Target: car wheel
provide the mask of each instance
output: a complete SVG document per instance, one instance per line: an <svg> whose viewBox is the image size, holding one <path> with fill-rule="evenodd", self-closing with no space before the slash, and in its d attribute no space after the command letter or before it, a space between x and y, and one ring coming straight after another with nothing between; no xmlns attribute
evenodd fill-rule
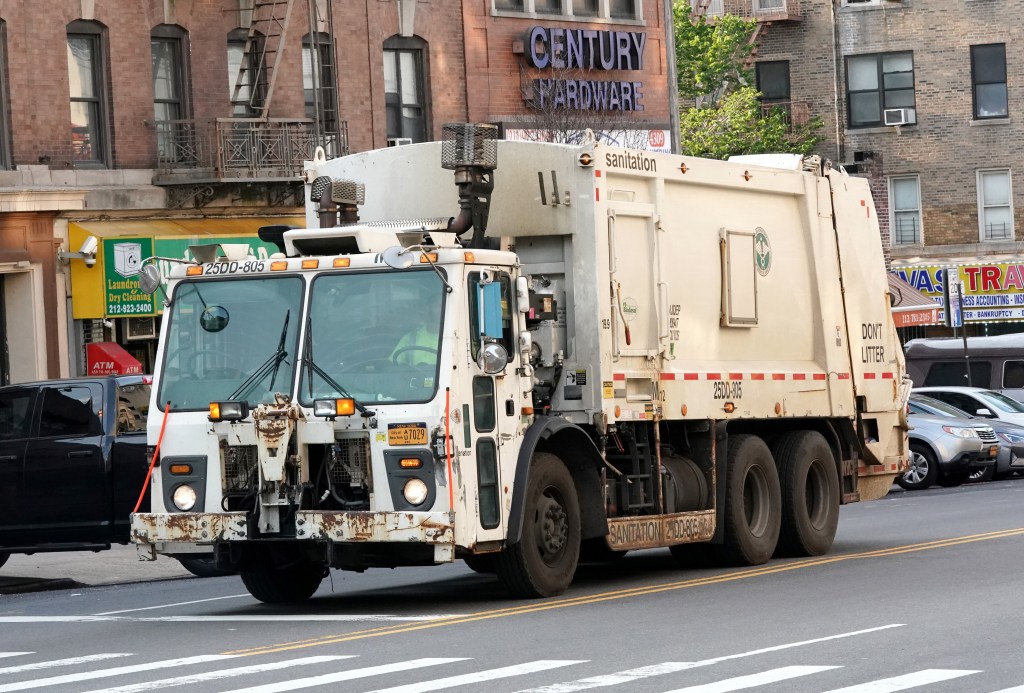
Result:
<svg viewBox="0 0 1024 693"><path fill-rule="evenodd" d="M989 465L971 472L968 477L971 482L986 482L996 478L995 471L995 465Z"/></svg>
<svg viewBox="0 0 1024 693"><path fill-rule="evenodd" d="M915 442L910 442L910 465L903 475L896 479L896 483L905 490L924 490L934 484L938 476L938 464L930 448L923 444Z"/></svg>

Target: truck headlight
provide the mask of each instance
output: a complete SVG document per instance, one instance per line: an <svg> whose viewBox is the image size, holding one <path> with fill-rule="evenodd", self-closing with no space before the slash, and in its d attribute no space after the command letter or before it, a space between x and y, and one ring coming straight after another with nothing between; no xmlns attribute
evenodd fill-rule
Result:
<svg viewBox="0 0 1024 693"><path fill-rule="evenodd" d="M177 509L183 511L189 511L195 506L197 498L196 491L189 485L183 484L174 489L172 496L172 501Z"/></svg>
<svg viewBox="0 0 1024 693"><path fill-rule="evenodd" d="M942 426L944 431L954 436L967 438L974 437L978 437L977 431L974 428L950 426Z"/></svg>
<svg viewBox="0 0 1024 693"><path fill-rule="evenodd" d="M249 410L248 403L244 401L228 401L224 402L211 402L209 405L209 420L214 422L219 421L236 421L244 419L249 416Z"/></svg>
<svg viewBox="0 0 1024 693"><path fill-rule="evenodd" d="M428 493L428 488L425 482L418 478L412 477L406 482L403 488L403 495L406 501L412 505L420 505L426 500Z"/></svg>

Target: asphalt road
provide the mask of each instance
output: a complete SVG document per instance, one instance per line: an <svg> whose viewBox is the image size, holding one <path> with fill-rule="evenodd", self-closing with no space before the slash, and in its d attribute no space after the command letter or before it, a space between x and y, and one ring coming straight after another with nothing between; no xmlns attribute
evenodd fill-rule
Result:
<svg viewBox="0 0 1024 693"><path fill-rule="evenodd" d="M166 579L0 596L0 693L11 690L136 691L182 686L192 691L274 691L315 689L341 691L568 691L596 689L615 691L885 692L911 689L927 693L1024 691L1024 641L1017 595L1024 586L1024 478L1007 481L912 493L895 491L883 500L843 507L835 549L826 557L775 561L756 568L679 568L665 550L632 553L613 566L584 566L570 591L557 599L508 601L490 576L476 575L459 563L444 567L332 574L314 599L298 608L272 607L251 600L236 577L197 579L167 574Z"/></svg>

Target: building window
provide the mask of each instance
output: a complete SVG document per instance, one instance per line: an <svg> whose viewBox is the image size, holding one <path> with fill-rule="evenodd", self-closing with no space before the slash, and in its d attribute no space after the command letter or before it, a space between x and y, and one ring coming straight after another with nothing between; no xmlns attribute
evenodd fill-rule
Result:
<svg viewBox="0 0 1024 693"><path fill-rule="evenodd" d="M183 57L188 54L185 45L185 32L179 27L161 24L151 32L151 48L154 101L154 119L156 123L158 150L160 161L178 161L182 147L188 148L188 129L182 121L189 117L186 95L186 67Z"/></svg>
<svg viewBox="0 0 1024 693"><path fill-rule="evenodd" d="M790 61L766 61L755 63L756 86L761 95L760 101L766 104L790 102Z"/></svg>
<svg viewBox="0 0 1024 693"><path fill-rule="evenodd" d="M1011 190L1011 178L1010 169L978 171L978 178L977 182L978 192L980 235L982 241L1012 240L1014 236L1014 229Z"/></svg>
<svg viewBox="0 0 1024 693"><path fill-rule="evenodd" d="M889 177L889 195L891 211L890 221L892 242L896 245L919 244L921 239L920 181L918 175L908 176Z"/></svg>
<svg viewBox="0 0 1024 693"><path fill-rule="evenodd" d="M559 15L565 17L577 17L582 19L605 18L628 20L640 20L640 0L492 0L492 13L513 13L535 15Z"/></svg>
<svg viewBox="0 0 1024 693"><path fill-rule="evenodd" d="M103 27L97 23L79 20L67 25L67 52L69 80L71 126L70 140L71 156L76 165L105 166L109 163L107 117L107 98L104 65Z"/></svg>
<svg viewBox="0 0 1024 693"><path fill-rule="evenodd" d="M973 99L973 113L975 119L999 118L1008 117L1008 103L1005 49L1005 44L971 45L971 56Z"/></svg>
<svg viewBox="0 0 1024 693"><path fill-rule="evenodd" d="M227 43L229 97L232 104L231 117L255 118L266 94L265 71L258 63L259 44L263 39L258 34L253 40L256 45L246 55L246 48L248 41L248 32L244 29L236 29L229 33Z"/></svg>
<svg viewBox="0 0 1024 693"><path fill-rule="evenodd" d="M426 100L423 93L426 82L424 72L425 42L417 38L392 37L384 43L384 70L387 134L388 140L411 139L413 143L427 141L427 125Z"/></svg>
<svg viewBox="0 0 1024 693"><path fill-rule="evenodd" d="M336 78L334 59L333 40L328 34L321 33L311 36L307 34L303 40L303 54L302 61L304 98L305 102L305 117L312 119L320 125L321 133L338 133L338 114Z"/></svg>
<svg viewBox="0 0 1024 693"><path fill-rule="evenodd" d="M913 56L912 52L900 52L857 56L848 56L846 60L847 88L847 101L849 105L849 124L851 128L883 126L883 110L895 108L914 108L915 102Z"/></svg>

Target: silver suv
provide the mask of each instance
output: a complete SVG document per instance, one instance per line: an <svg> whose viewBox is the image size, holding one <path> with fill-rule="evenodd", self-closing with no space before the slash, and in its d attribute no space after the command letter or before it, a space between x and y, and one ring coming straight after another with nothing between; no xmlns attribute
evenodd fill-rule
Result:
<svg viewBox="0 0 1024 693"><path fill-rule="evenodd" d="M902 476L897 478L897 484L908 490L926 489L935 483L948 487L957 486L965 482L971 474L995 464L999 449L998 439L992 427L976 420L933 415L912 400L908 404L909 420L912 428L909 433L910 445L910 466Z"/></svg>

